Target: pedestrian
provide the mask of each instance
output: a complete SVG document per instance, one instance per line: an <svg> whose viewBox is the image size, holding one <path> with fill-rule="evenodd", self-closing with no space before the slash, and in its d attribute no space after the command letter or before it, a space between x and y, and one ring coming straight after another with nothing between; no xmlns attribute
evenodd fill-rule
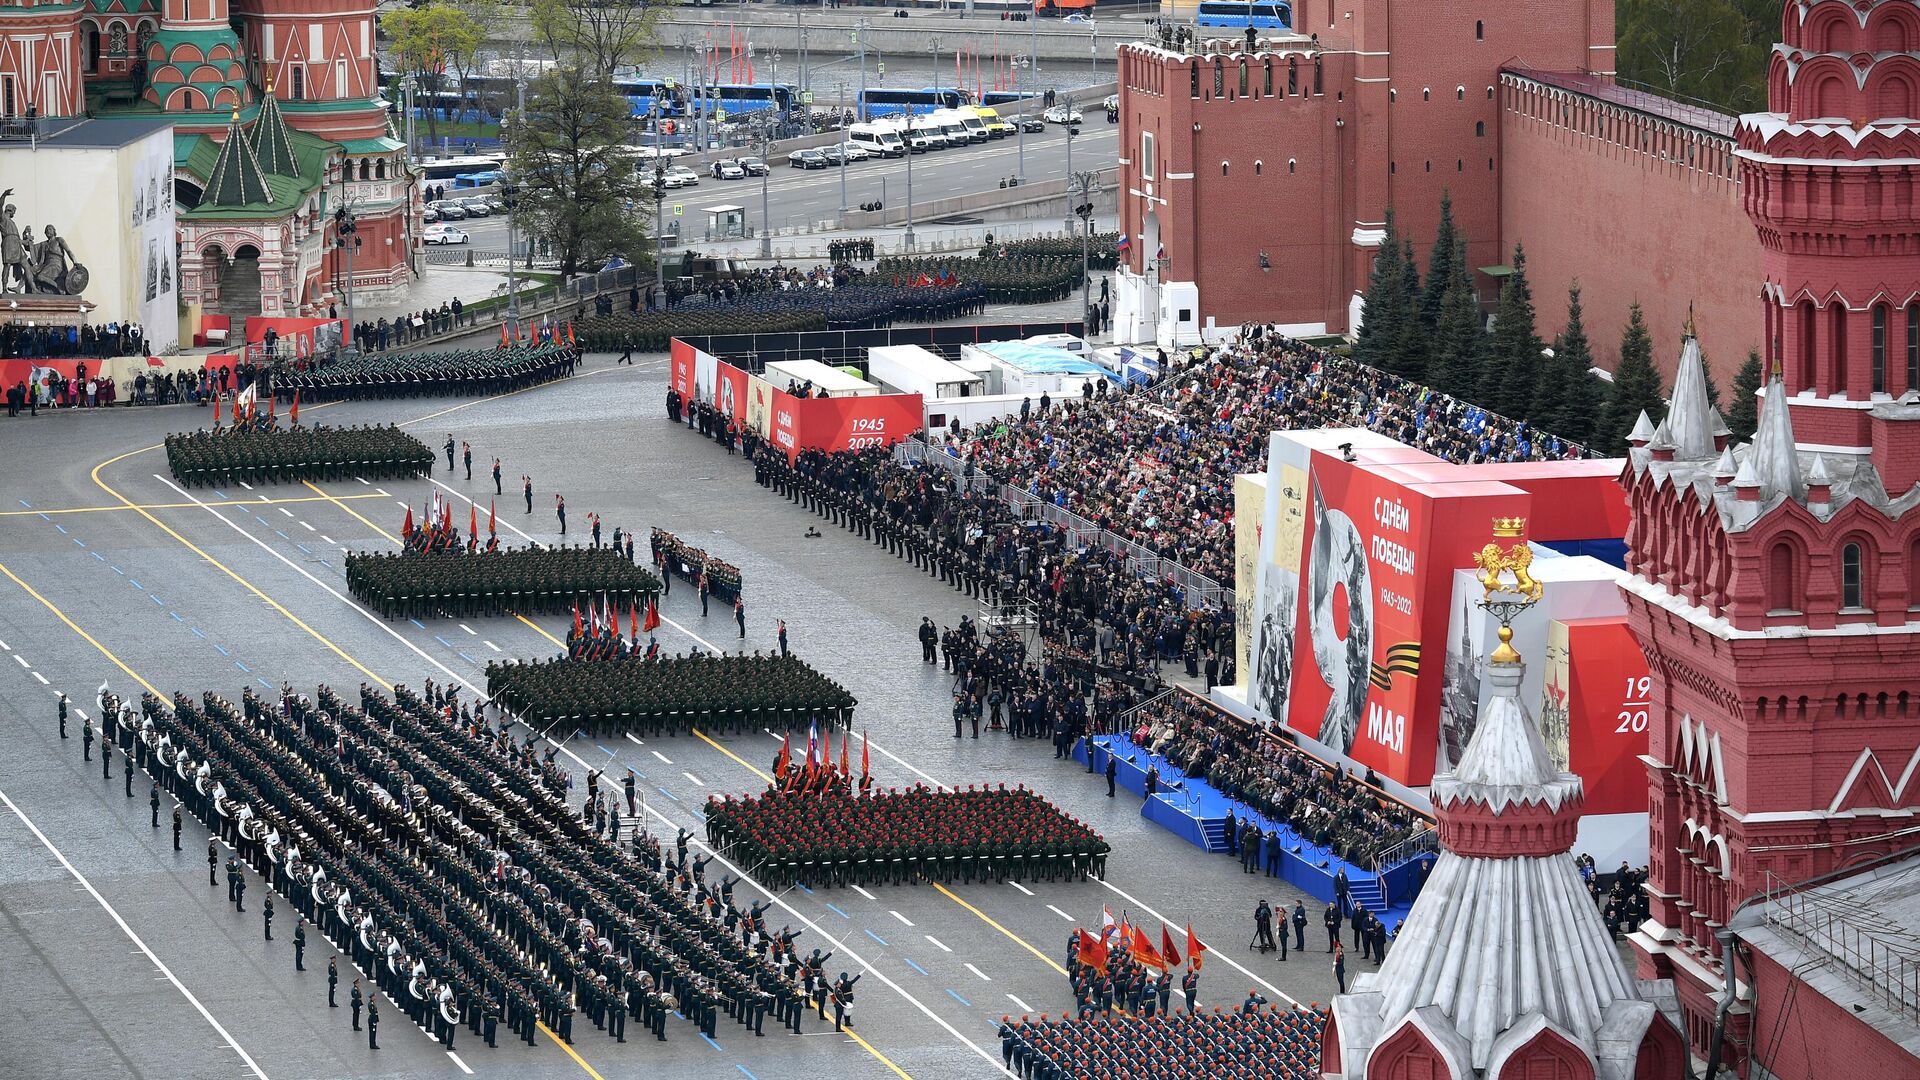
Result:
<svg viewBox="0 0 1920 1080"><path fill-rule="evenodd" d="M181 805L176 801L172 817L172 827L173 849L176 853L182 850L181 839L183 820L183 815Z"/></svg>
<svg viewBox="0 0 1920 1080"><path fill-rule="evenodd" d="M1294 930L1295 943L1294 947L1296 951L1304 952L1304 937L1308 922L1308 918L1303 901L1297 900L1295 909L1292 914L1292 922Z"/></svg>
<svg viewBox="0 0 1920 1080"><path fill-rule="evenodd" d="M1117 773L1117 760L1110 749L1105 768L1105 776L1108 788L1107 797L1114 798Z"/></svg>
<svg viewBox="0 0 1920 1080"><path fill-rule="evenodd" d="M378 1050L377 1037L377 1029L379 1022L379 1016L377 1006L377 994L367 998L367 1030L369 1037L368 1043L370 1049Z"/></svg>
<svg viewBox="0 0 1920 1080"><path fill-rule="evenodd" d="M92 745L94 740L94 729L90 718L85 718L83 722L83 761L90 762Z"/></svg>
<svg viewBox="0 0 1920 1080"><path fill-rule="evenodd" d="M360 1018L363 1004L363 996L360 986L360 980L356 977L351 984L349 1005L351 1013L352 1030L357 1031L361 1030Z"/></svg>
<svg viewBox="0 0 1920 1080"><path fill-rule="evenodd" d="M627 333L623 338L623 351L616 363L633 364L633 338L631 333Z"/></svg>
<svg viewBox="0 0 1920 1080"><path fill-rule="evenodd" d="M448 433L444 445L444 449L447 459L447 467L450 474L454 470L454 465L455 441L451 433Z"/></svg>
<svg viewBox="0 0 1920 1080"><path fill-rule="evenodd" d="M787 632L786 625L783 618L777 621L777 638L781 656L785 657L789 655Z"/></svg>
<svg viewBox="0 0 1920 1080"><path fill-rule="evenodd" d="M493 460L492 471L492 478L495 484L497 496L503 494L502 483L502 472L500 459L497 457Z"/></svg>
<svg viewBox="0 0 1920 1080"><path fill-rule="evenodd" d="M736 594L734 609L735 618L739 629L739 638L744 639L745 633L744 599Z"/></svg>
<svg viewBox="0 0 1920 1080"><path fill-rule="evenodd" d="M263 918L264 940L272 942L272 923L274 911L271 892L265 899L263 909Z"/></svg>
<svg viewBox="0 0 1920 1080"><path fill-rule="evenodd" d="M160 829L160 798L157 781L152 784L149 798L152 828L156 830Z"/></svg>
<svg viewBox="0 0 1920 1080"><path fill-rule="evenodd" d="M219 864L216 841L211 835L208 840L207 859L210 887L218 887L218 880L217 873ZM230 888L229 902L232 899Z"/></svg>
<svg viewBox="0 0 1920 1080"><path fill-rule="evenodd" d="M556 511L560 535L565 536L567 531L566 508L563 495L556 493Z"/></svg>
<svg viewBox="0 0 1920 1080"><path fill-rule="evenodd" d="M533 495L533 486L529 475L523 474L523 492L525 500L526 510L526 514L530 516L532 511Z"/></svg>
<svg viewBox="0 0 1920 1080"><path fill-rule="evenodd" d="M1327 951L1332 954L1340 945L1339 935L1343 920L1339 909L1336 903L1329 902L1322 919L1327 931L1329 943Z"/></svg>
<svg viewBox="0 0 1920 1080"><path fill-rule="evenodd" d="M471 475L472 455L470 443L463 440L461 443L462 453L465 470L465 477L467 481L471 481Z"/></svg>
<svg viewBox="0 0 1920 1080"><path fill-rule="evenodd" d="M304 953L306 946L306 937L304 926L296 913L296 928L293 939L296 971L304 971Z"/></svg>
<svg viewBox="0 0 1920 1080"><path fill-rule="evenodd" d="M708 600L709 592L706 575L704 568L699 574L697 580L699 596L703 618L708 615Z"/></svg>
<svg viewBox="0 0 1920 1080"><path fill-rule="evenodd" d="M66 693L60 693L57 705L59 738L63 740L68 739L67 724L68 711L69 705Z"/></svg>
<svg viewBox="0 0 1920 1080"><path fill-rule="evenodd" d="M1346 971L1344 952L1337 944L1334 952L1335 958L1332 970L1338 986L1340 995L1346 993L1345 983Z"/></svg>

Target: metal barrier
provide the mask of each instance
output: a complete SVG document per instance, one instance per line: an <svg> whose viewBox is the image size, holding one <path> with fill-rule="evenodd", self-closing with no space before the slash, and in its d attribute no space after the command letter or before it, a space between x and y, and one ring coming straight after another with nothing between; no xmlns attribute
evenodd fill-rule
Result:
<svg viewBox="0 0 1920 1080"><path fill-rule="evenodd" d="M1920 945L1908 934L1883 928L1892 925L1861 900L1844 893L1833 896L1787 884L1766 873L1766 923L1831 957L1862 993L1870 994L1889 1010L1911 1022L1920 1022Z"/></svg>
<svg viewBox="0 0 1920 1080"><path fill-rule="evenodd" d="M1376 875L1426 854L1438 853L1440 847L1438 830L1431 826L1426 826L1413 835L1391 845L1380 848L1374 852L1371 862Z"/></svg>

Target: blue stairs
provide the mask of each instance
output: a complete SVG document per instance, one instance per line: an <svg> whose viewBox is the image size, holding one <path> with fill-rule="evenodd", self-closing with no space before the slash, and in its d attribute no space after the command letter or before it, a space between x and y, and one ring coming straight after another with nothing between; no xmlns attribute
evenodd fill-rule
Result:
<svg viewBox="0 0 1920 1080"><path fill-rule="evenodd" d="M1364 875L1350 878L1349 895L1352 902L1365 907L1369 912L1382 913L1386 907L1383 893L1376 879L1370 876Z"/></svg>
<svg viewBox="0 0 1920 1080"><path fill-rule="evenodd" d="M1228 851L1228 846L1226 840L1226 819L1202 819L1202 830L1206 841L1205 848L1208 852L1218 853Z"/></svg>

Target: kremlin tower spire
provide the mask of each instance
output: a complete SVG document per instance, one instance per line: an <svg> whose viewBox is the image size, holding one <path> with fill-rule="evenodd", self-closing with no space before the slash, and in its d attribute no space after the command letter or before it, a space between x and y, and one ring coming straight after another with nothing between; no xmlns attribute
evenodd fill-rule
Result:
<svg viewBox="0 0 1920 1080"><path fill-rule="evenodd" d="M1436 776L1430 789L1443 850L1379 972L1359 975L1352 992L1335 998L1323 1042L1321 1071L1329 1077L1448 1076L1455 1080L1543 1075L1577 1079L1674 1075L1685 1054L1679 1031L1655 1003L1672 999L1670 984L1639 984L1628 973L1570 855L1584 801L1581 778L1556 767L1519 694L1525 664L1512 644L1511 619L1540 598L1541 586L1525 575L1529 555L1519 520L1500 520L1494 535L1515 541L1503 551L1491 544L1481 558L1484 607L1501 620L1500 645L1488 659L1485 678L1491 692L1482 702L1471 741L1454 770ZM1682 422L1677 439L1708 433Z"/></svg>

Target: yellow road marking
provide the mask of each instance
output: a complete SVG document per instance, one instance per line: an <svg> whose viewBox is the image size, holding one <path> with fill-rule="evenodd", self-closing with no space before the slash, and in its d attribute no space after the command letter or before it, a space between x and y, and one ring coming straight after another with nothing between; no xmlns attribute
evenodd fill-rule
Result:
<svg viewBox="0 0 1920 1080"><path fill-rule="evenodd" d="M565 648L565 642L553 635L523 615L515 613L514 618L530 628L555 645Z"/></svg>
<svg viewBox="0 0 1920 1080"><path fill-rule="evenodd" d="M903 1080L912 1080L911 1076L886 1056L849 1027L842 1032L852 1039L878 1061Z"/></svg>
<svg viewBox="0 0 1920 1080"><path fill-rule="evenodd" d="M28 595L41 604L65 625L98 651L109 661L155 696L163 700L171 700L131 668L90 634L79 626L58 607L4 565L0 563L0 572L24 590Z"/></svg>
<svg viewBox="0 0 1920 1080"><path fill-rule="evenodd" d="M932 882L934 888L942 894L970 912L1009 939L1020 945L1063 976L1068 974L1065 968L1030 943L952 892L939 882Z"/></svg>
<svg viewBox="0 0 1920 1080"><path fill-rule="evenodd" d="M733 761L770 784L774 781L772 776L749 763L696 728L690 728L691 733Z"/></svg>
<svg viewBox="0 0 1920 1080"><path fill-rule="evenodd" d="M216 508L242 506L250 507L275 506L326 501L376 499L387 498L381 495L369 493L335 497L293 497L276 499L209 501L200 503L184 502L94 506L0 511L0 517L20 517L40 515L61 515L108 512L124 512L132 510L186 509L208 506Z"/></svg>
<svg viewBox="0 0 1920 1080"><path fill-rule="evenodd" d="M154 445L125 453L104 461L92 469L90 475L96 485L233 580L281 614L329 650L380 686L391 687L393 683L374 672L249 581L107 484L100 477L101 469L130 457L160 448Z"/></svg>
<svg viewBox="0 0 1920 1080"><path fill-rule="evenodd" d="M582 1069L595 1080L604 1080L606 1079L585 1060L566 1042L562 1040L541 1021L536 1020L536 1025L541 1032L545 1033L552 1042L559 1047Z"/></svg>
<svg viewBox="0 0 1920 1080"><path fill-rule="evenodd" d="M397 544L401 543L400 539L394 536L344 503L343 498L331 495L310 481L303 481L306 487L316 492L321 500L332 503L388 540Z"/></svg>

